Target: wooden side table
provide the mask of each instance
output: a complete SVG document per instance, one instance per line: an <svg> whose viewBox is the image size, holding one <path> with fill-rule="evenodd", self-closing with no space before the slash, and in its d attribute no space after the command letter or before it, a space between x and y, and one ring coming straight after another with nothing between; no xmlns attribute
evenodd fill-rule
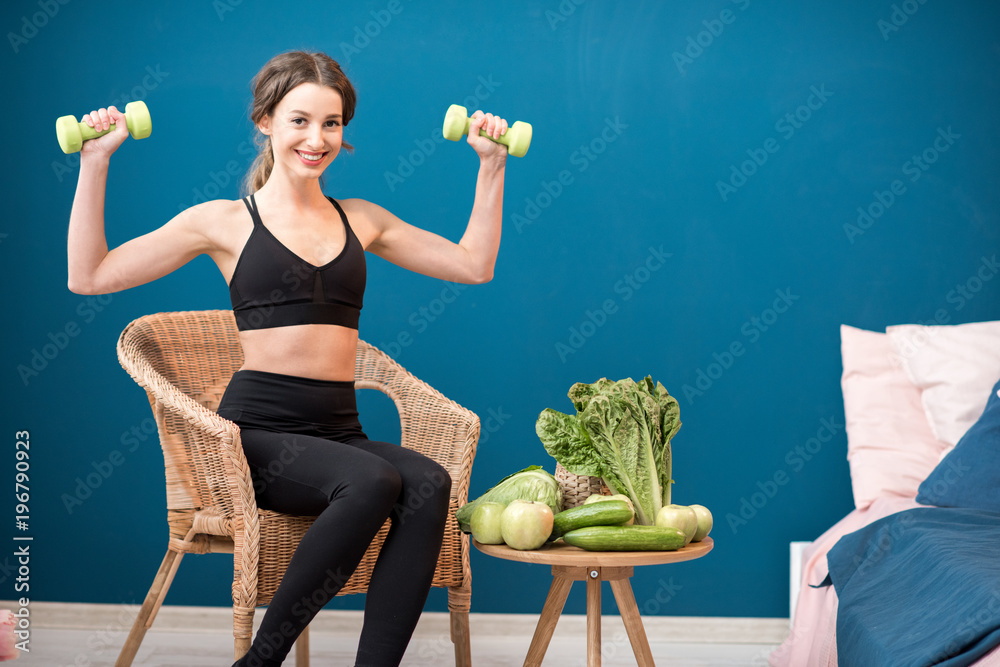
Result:
<svg viewBox="0 0 1000 667"><path fill-rule="evenodd" d="M526 657L523 667L540 667L573 582L585 579L587 588L587 643L588 667L601 667L601 580L609 581L639 667L653 667L654 663L630 582L634 566L674 563L700 558L712 550L714 543L710 537L676 551L608 552L586 551L559 541L534 551L519 551L504 545L484 545L473 540L474 546L487 555L514 561L552 565L553 580Z"/></svg>

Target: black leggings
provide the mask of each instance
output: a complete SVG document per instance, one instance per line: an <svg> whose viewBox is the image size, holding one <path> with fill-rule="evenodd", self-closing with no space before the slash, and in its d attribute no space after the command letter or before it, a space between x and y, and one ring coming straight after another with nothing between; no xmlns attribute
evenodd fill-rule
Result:
<svg viewBox="0 0 1000 667"><path fill-rule="evenodd" d="M295 640L315 615L345 584L387 517L393 521L373 572L366 597L363 627L355 665L381 667L399 665L425 602L440 551L452 482L446 470L428 457L393 444L368 440L359 423L353 382L325 381L243 369L234 375L219 406L218 414L240 425L243 450L250 466L258 507L285 513L318 517L301 541L266 612L248 654L235 664L240 667L269 667L281 664Z"/></svg>

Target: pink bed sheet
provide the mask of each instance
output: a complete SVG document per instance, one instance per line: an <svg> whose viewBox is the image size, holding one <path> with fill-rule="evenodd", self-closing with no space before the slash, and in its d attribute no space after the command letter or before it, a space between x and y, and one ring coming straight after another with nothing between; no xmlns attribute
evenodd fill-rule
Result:
<svg viewBox="0 0 1000 667"><path fill-rule="evenodd" d="M833 586L813 588L809 585L819 584L828 574L826 555L841 537L890 514L922 506L912 498L882 497L863 510L855 510L818 537L803 553L801 588L797 599L795 616L788 637L769 657L770 667L838 667L835 631L838 600ZM1000 646L975 663L977 667L1000 667Z"/></svg>

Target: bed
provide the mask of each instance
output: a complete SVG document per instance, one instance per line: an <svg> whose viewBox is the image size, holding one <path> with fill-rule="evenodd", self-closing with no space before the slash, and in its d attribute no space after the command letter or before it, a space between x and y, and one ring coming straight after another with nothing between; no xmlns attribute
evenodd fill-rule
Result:
<svg viewBox="0 0 1000 667"><path fill-rule="evenodd" d="M817 538L802 552L801 579L789 636L769 657L771 667L963 666L1000 667L1000 321L956 325L899 325L878 333L842 325L843 390L854 510Z"/></svg>

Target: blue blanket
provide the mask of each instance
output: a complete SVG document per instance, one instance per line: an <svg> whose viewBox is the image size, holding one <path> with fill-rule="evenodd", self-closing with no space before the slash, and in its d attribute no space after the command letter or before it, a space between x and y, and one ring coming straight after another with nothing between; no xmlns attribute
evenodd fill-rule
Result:
<svg viewBox="0 0 1000 667"><path fill-rule="evenodd" d="M909 510L890 515L840 539L828 555L829 572L839 600L836 632L839 664L846 667L942 665L948 667L969 665L1000 643L1000 514L978 510L930 507Z"/></svg>

